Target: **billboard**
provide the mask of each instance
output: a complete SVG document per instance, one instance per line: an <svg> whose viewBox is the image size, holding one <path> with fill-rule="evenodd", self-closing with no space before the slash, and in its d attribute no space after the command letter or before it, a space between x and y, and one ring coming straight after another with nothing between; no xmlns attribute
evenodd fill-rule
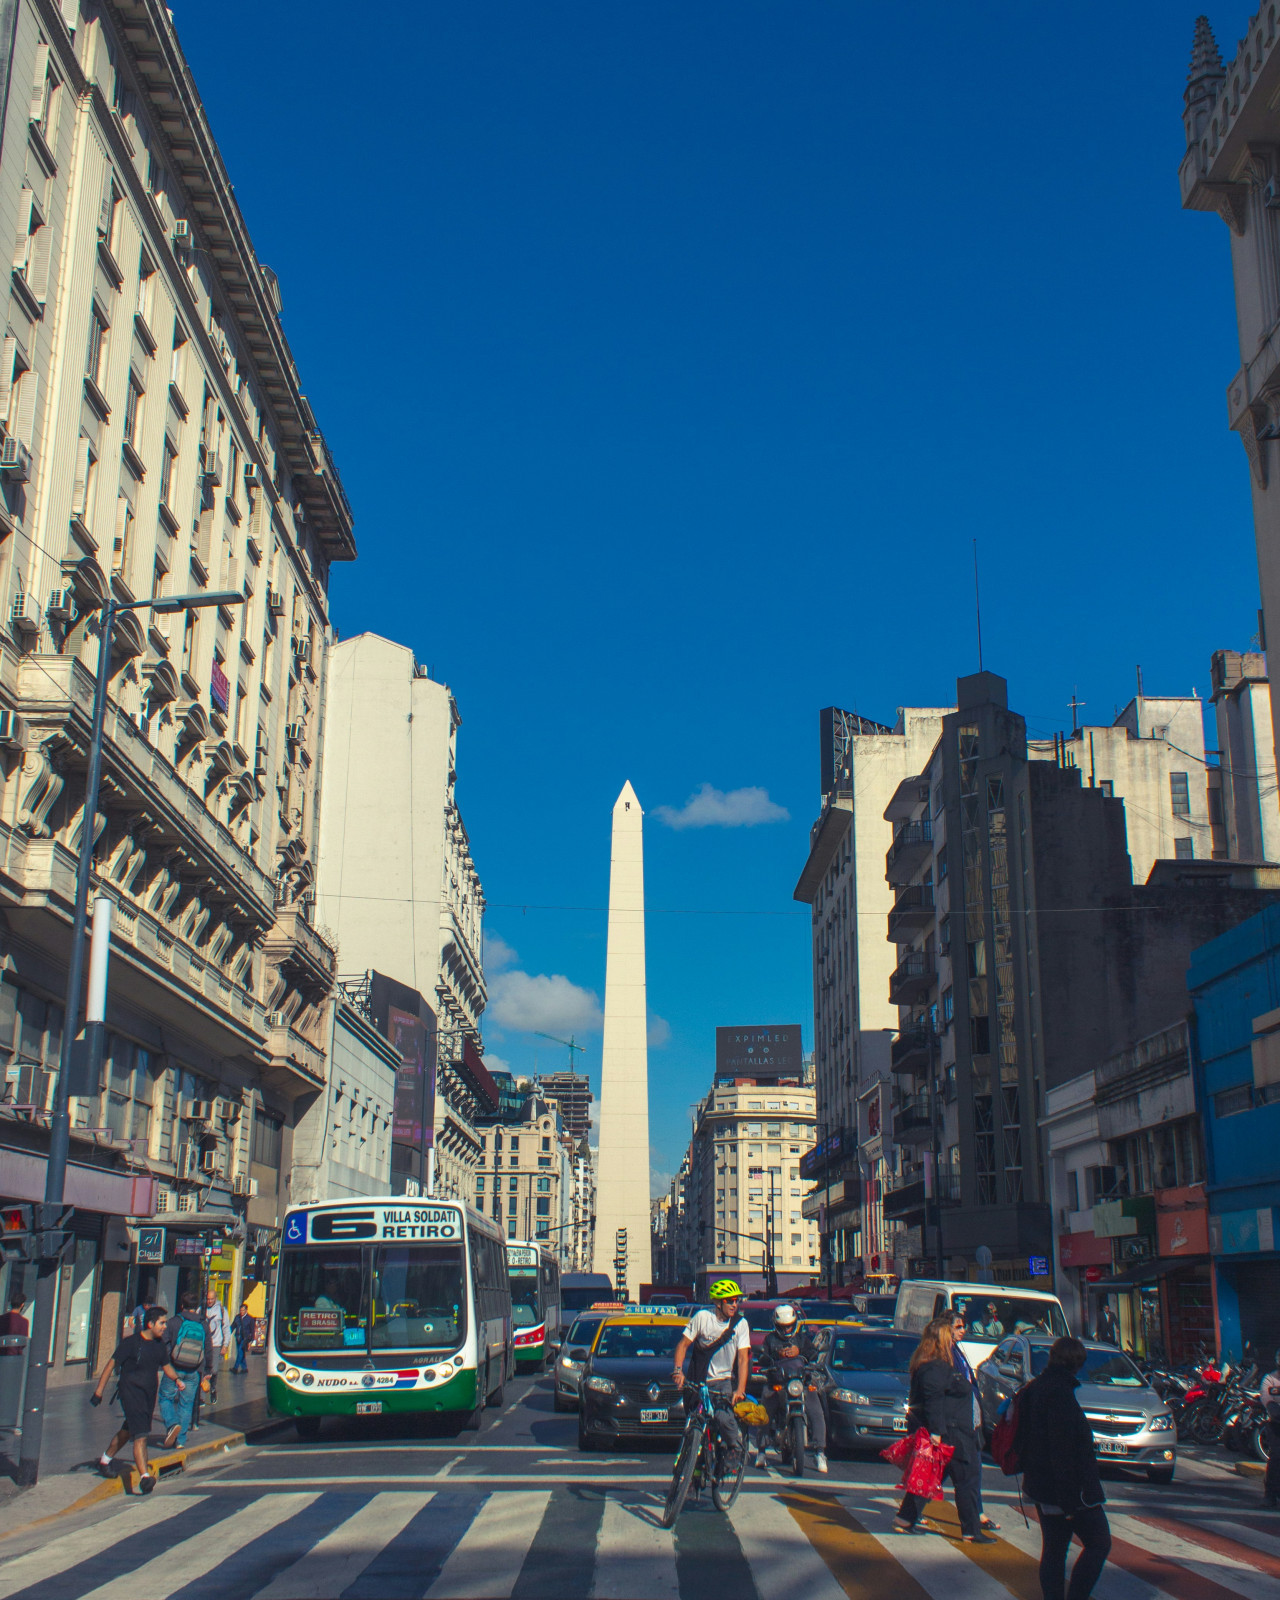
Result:
<svg viewBox="0 0 1280 1600"><path fill-rule="evenodd" d="M716 1078L748 1077L763 1080L785 1077L799 1078L803 1071L801 1024L722 1027L716 1028Z"/></svg>
<svg viewBox="0 0 1280 1600"><path fill-rule="evenodd" d="M376 1027L401 1055L403 1065L397 1070L392 1140L422 1152L433 1143L436 1064L436 1022L431 1008L417 991L375 972L371 976L370 1003Z"/></svg>

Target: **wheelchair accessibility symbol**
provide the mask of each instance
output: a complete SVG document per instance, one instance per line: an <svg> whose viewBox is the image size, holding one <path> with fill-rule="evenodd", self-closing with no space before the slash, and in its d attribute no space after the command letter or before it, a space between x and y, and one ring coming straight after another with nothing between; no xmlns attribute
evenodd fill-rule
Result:
<svg viewBox="0 0 1280 1600"><path fill-rule="evenodd" d="M307 1227L306 1213L292 1215L287 1222L285 1233L285 1242L292 1244L306 1243Z"/></svg>

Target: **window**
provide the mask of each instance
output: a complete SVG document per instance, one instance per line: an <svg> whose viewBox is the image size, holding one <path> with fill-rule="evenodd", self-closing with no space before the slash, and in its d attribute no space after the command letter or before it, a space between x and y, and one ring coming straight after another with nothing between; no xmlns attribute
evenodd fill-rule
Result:
<svg viewBox="0 0 1280 1600"><path fill-rule="evenodd" d="M90 440L82 435L77 444L75 476L73 484L72 515L87 531L91 531L92 508L96 486L97 458Z"/></svg>
<svg viewBox="0 0 1280 1600"><path fill-rule="evenodd" d="M938 851L936 859L937 864L936 871L937 881L940 883L946 880L948 873L948 866L947 849L944 844Z"/></svg>
<svg viewBox="0 0 1280 1600"><path fill-rule="evenodd" d="M160 505L172 510L171 499L173 483L173 467L177 457L177 448L167 434L164 441L160 478L159 493Z"/></svg>
<svg viewBox="0 0 1280 1600"><path fill-rule="evenodd" d="M140 1143L145 1151L149 1139L154 1076L152 1055L129 1040L111 1034L108 1038L108 1058L103 1065L104 1082L103 1121L119 1139Z"/></svg>
<svg viewBox="0 0 1280 1600"><path fill-rule="evenodd" d="M180 322L175 320L173 338L173 346L171 362L171 380L181 395L186 369L186 359L188 347L188 341Z"/></svg>
<svg viewBox="0 0 1280 1600"><path fill-rule="evenodd" d="M1194 839L1190 836L1175 837L1175 859L1184 860L1194 859Z"/></svg>
<svg viewBox="0 0 1280 1600"><path fill-rule="evenodd" d="M514 1193L518 1187L518 1177L514 1175L509 1176L508 1184L509 1190Z"/></svg>
<svg viewBox="0 0 1280 1600"><path fill-rule="evenodd" d="M134 510L128 497L122 490L118 497L116 523L113 545L112 568L113 573L123 573L126 569L129 555L134 519Z"/></svg>
<svg viewBox="0 0 1280 1600"><path fill-rule="evenodd" d="M1078 1212L1080 1208L1079 1197L1079 1173L1075 1168L1067 1172L1067 1185L1068 1209L1073 1212Z"/></svg>
<svg viewBox="0 0 1280 1600"><path fill-rule="evenodd" d="M145 253L140 258L136 311L146 325L149 333L153 319L156 277L156 268Z"/></svg>
<svg viewBox="0 0 1280 1600"><path fill-rule="evenodd" d="M548 1217L550 1213L550 1201L549 1197L538 1197L536 1200L536 1214L540 1217Z"/></svg>
<svg viewBox="0 0 1280 1600"><path fill-rule="evenodd" d="M954 994L952 986L948 986L942 993L942 1018L944 1026L950 1025L953 1020L954 1012Z"/></svg>
<svg viewBox="0 0 1280 1600"><path fill-rule="evenodd" d="M510 1217L516 1217L518 1201L516 1196L512 1195L508 1201L508 1212Z"/></svg>
<svg viewBox="0 0 1280 1600"><path fill-rule="evenodd" d="M511 1136L509 1143L509 1149L512 1151L517 1151L519 1147L519 1136Z"/></svg>
<svg viewBox="0 0 1280 1600"><path fill-rule="evenodd" d="M101 391L105 383L108 348L108 324L102 310L95 302L91 314L91 324L86 362L86 375Z"/></svg>
<svg viewBox="0 0 1280 1600"><path fill-rule="evenodd" d="M536 1184L537 1190L541 1193L546 1193L550 1191L550 1185L551 1181L549 1177L538 1177Z"/></svg>
<svg viewBox="0 0 1280 1600"><path fill-rule="evenodd" d="M485 1189L485 1173L476 1173L476 1188L478 1193L483 1193Z"/></svg>
<svg viewBox="0 0 1280 1600"><path fill-rule="evenodd" d="M515 1155L511 1155L508 1159L509 1165L514 1167L519 1165L519 1157Z"/></svg>
<svg viewBox="0 0 1280 1600"><path fill-rule="evenodd" d="M1224 1118L1252 1109L1253 1101L1252 1084L1245 1084L1213 1095L1214 1116Z"/></svg>
<svg viewBox="0 0 1280 1600"><path fill-rule="evenodd" d="M282 1159L284 1120L259 1107L254 1112L250 1152L251 1162L279 1170Z"/></svg>
<svg viewBox="0 0 1280 1600"><path fill-rule="evenodd" d="M971 1054L990 1054L990 1038L989 1017L982 1016L970 1018L971 1038Z"/></svg>
<svg viewBox="0 0 1280 1600"><path fill-rule="evenodd" d="M143 389L135 374L130 371L124 418L124 441L137 451L140 437Z"/></svg>
<svg viewBox="0 0 1280 1600"><path fill-rule="evenodd" d="M1105 797L1113 797L1114 791L1113 780L1099 780L1097 787Z"/></svg>
<svg viewBox="0 0 1280 1600"><path fill-rule="evenodd" d="M541 1141L541 1147L543 1151L549 1151L551 1147L551 1141L549 1137L543 1137Z"/></svg>
<svg viewBox="0 0 1280 1600"><path fill-rule="evenodd" d="M552 1158L548 1156L538 1156L538 1165L540 1168L549 1167L552 1165Z"/></svg>
<svg viewBox="0 0 1280 1600"><path fill-rule="evenodd" d="M1187 772L1170 772L1171 805L1174 816L1189 816L1191 812L1189 796L1189 778Z"/></svg>
<svg viewBox="0 0 1280 1600"><path fill-rule="evenodd" d="M100 234L103 242L114 258L118 259L119 255L123 217L123 198L113 178L104 192L100 228Z"/></svg>

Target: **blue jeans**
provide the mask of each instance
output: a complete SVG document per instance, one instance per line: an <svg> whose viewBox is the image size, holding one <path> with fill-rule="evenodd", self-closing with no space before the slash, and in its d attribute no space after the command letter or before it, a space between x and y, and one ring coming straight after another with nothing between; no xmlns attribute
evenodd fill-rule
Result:
<svg viewBox="0 0 1280 1600"><path fill-rule="evenodd" d="M193 1408L200 1379L200 1372L192 1373L180 1373L186 1388L179 1390L175 1382L162 1373L160 1377L158 1398L160 1410L166 1433L175 1423L181 1427L176 1443L179 1447L186 1443L188 1429L191 1424Z"/></svg>
<svg viewBox="0 0 1280 1600"><path fill-rule="evenodd" d="M236 1358L232 1368L232 1372L247 1373L247 1346L245 1341L238 1333L235 1337L236 1347Z"/></svg>

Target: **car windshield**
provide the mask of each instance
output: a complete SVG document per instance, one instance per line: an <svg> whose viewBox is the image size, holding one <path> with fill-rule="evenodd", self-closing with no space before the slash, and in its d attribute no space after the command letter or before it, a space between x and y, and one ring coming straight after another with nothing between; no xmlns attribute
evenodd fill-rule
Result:
<svg viewBox="0 0 1280 1600"><path fill-rule="evenodd" d="M833 1340L829 1365L836 1371L867 1371L907 1373L909 1362L918 1342L914 1336L908 1335L855 1332L847 1333L837 1331Z"/></svg>
<svg viewBox="0 0 1280 1600"><path fill-rule="evenodd" d="M762 1306L758 1304L743 1304L740 1309L740 1314L746 1321L749 1329L754 1332L761 1332L768 1331L773 1325L774 1308L770 1306Z"/></svg>
<svg viewBox="0 0 1280 1600"><path fill-rule="evenodd" d="M565 1342L566 1346L590 1346L603 1318L579 1318L574 1321Z"/></svg>
<svg viewBox="0 0 1280 1600"><path fill-rule="evenodd" d="M829 1322L841 1319L848 1315L850 1308L848 1302L820 1300L805 1300L794 1302L802 1318L808 1321L824 1321Z"/></svg>
<svg viewBox="0 0 1280 1600"><path fill-rule="evenodd" d="M623 1359L672 1358L684 1329L674 1325L622 1325L605 1326L601 1333L594 1354L596 1359Z"/></svg>
<svg viewBox="0 0 1280 1600"><path fill-rule="evenodd" d="M855 1310L865 1313L892 1317L896 1306L896 1295L886 1294L867 1295L856 1297L854 1301Z"/></svg>
<svg viewBox="0 0 1280 1600"><path fill-rule="evenodd" d="M613 1289L607 1278L599 1276L591 1283L586 1285L561 1282L561 1304L566 1311L583 1311L593 1304L613 1299Z"/></svg>
<svg viewBox="0 0 1280 1600"><path fill-rule="evenodd" d="M1088 1349L1085 1364L1076 1375L1079 1384L1132 1389L1146 1387L1145 1379L1127 1356L1120 1352ZM1048 1364L1049 1346L1035 1345L1031 1351L1033 1376L1042 1373Z"/></svg>
<svg viewBox="0 0 1280 1600"><path fill-rule="evenodd" d="M1012 1334L1047 1334L1057 1337L1068 1336L1069 1331L1057 1301L1036 1299L1015 1295L972 1295L956 1293L952 1297L952 1308L966 1323L965 1341L995 1344Z"/></svg>
<svg viewBox="0 0 1280 1600"><path fill-rule="evenodd" d="M534 1268L527 1270L514 1270L509 1273L513 1327L526 1328L534 1326L542 1320L538 1307L538 1270Z"/></svg>

